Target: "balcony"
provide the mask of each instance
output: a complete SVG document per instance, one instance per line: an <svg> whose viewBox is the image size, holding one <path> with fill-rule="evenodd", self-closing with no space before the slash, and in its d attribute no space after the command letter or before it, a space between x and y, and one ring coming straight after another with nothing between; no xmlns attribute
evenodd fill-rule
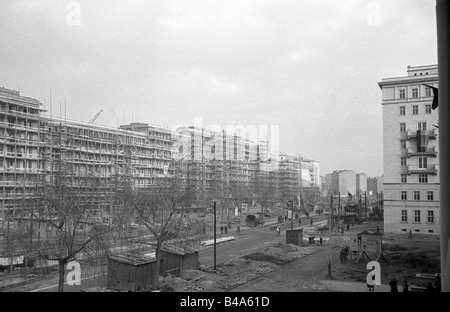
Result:
<svg viewBox="0 0 450 312"><path fill-rule="evenodd" d="M422 152L416 151L414 151L410 148L408 148L407 153L407 157L409 158L413 156L417 156L424 157L424 156L429 157L437 157L438 151L436 145L435 147L427 149L426 150Z"/></svg>
<svg viewBox="0 0 450 312"><path fill-rule="evenodd" d="M433 140L437 138L438 132L437 128L432 130L425 130L423 131L427 134L428 138ZM417 132L419 131L414 131L408 130L407 133L407 139L417 139Z"/></svg>
<svg viewBox="0 0 450 312"><path fill-rule="evenodd" d="M426 174L437 175L439 167L438 165L428 165L427 168L419 168L419 166L408 166L408 175L415 174Z"/></svg>

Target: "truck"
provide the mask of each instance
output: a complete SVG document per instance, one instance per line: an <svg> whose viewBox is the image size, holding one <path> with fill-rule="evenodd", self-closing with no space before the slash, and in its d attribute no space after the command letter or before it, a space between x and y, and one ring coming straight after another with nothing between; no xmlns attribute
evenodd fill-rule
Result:
<svg viewBox="0 0 450 312"><path fill-rule="evenodd" d="M264 215L261 213L255 213L257 214L253 214L247 215L247 216L245 220L246 225L250 227L255 227L259 225L263 225L264 223Z"/></svg>

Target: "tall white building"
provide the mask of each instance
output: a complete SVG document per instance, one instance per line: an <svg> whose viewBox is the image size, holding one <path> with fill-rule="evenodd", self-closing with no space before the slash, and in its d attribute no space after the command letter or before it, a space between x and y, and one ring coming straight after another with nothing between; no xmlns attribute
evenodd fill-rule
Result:
<svg viewBox="0 0 450 312"><path fill-rule="evenodd" d="M388 232L431 234L438 235L440 231L439 220L439 179L438 110L432 110L433 92L427 85L437 87L438 79L438 65L430 66L408 66L407 76L383 79L379 84L382 91L383 120L384 164L384 230Z"/></svg>

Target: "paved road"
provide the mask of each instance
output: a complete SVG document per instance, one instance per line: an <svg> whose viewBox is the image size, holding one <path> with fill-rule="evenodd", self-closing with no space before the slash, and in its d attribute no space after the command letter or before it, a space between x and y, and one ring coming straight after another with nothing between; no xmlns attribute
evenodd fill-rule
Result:
<svg viewBox="0 0 450 312"><path fill-rule="evenodd" d="M265 244L271 244L278 241L284 243L286 235L276 236L276 231L272 228L278 224L276 217L266 221L265 226L260 226L253 228L242 226L240 235L236 235L235 228L230 230L227 234L217 234L217 238L229 236L234 236L237 238L233 241L217 245L217 256L216 263L219 264L249 253ZM65 285L65 292L78 292L83 289L97 286L106 287L106 273L97 273L95 277L92 277L92 273L83 272L82 275L82 286L73 286ZM57 290L58 279L56 277L43 281L35 282L16 288L10 290L12 291L54 292ZM213 266L214 262L214 250L213 246L201 248L199 256L200 265L209 266ZM326 216L314 216L315 225L321 222L320 221L326 219ZM308 229L310 226L306 219L303 219L301 228ZM285 222L283 228L290 228L290 222ZM209 237L214 236L210 232Z"/></svg>

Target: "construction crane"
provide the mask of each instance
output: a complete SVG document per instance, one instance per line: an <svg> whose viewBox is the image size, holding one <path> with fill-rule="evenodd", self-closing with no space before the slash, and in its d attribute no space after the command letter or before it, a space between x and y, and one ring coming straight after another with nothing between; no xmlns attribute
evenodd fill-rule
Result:
<svg viewBox="0 0 450 312"><path fill-rule="evenodd" d="M101 111L96 114L88 123L91 124L93 124L97 119L103 111L102 109Z"/></svg>

